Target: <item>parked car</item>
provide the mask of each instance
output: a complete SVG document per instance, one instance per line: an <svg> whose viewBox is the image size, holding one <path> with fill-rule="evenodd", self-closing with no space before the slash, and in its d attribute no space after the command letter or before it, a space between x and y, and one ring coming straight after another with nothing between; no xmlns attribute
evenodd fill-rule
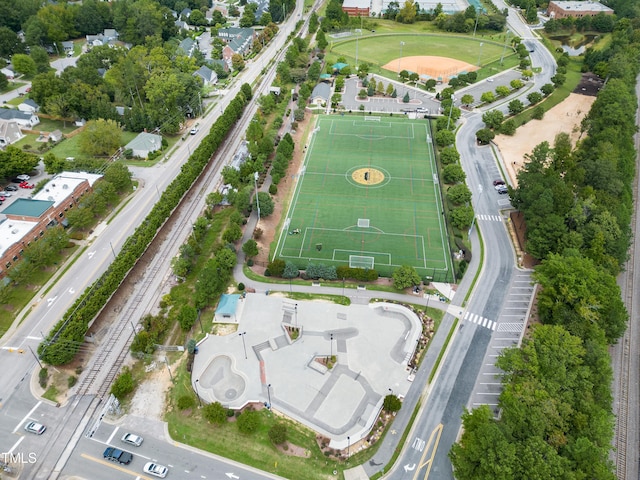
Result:
<svg viewBox="0 0 640 480"><path fill-rule="evenodd" d="M417 107L416 110L417 113L428 113L428 109L423 107Z"/></svg>
<svg viewBox="0 0 640 480"><path fill-rule="evenodd" d="M196 135L198 133L199 129L198 127L193 127L190 132L191 135Z"/></svg>
<svg viewBox="0 0 640 480"><path fill-rule="evenodd" d="M18 175L16 178L21 181L26 181L30 180L31 177L30 176L25 174L20 174L22 175Z"/></svg>
<svg viewBox="0 0 640 480"><path fill-rule="evenodd" d="M19 184L20 189L21 188L26 189L32 189L36 186L32 183L29 183L25 181L24 181Z"/></svg>
<svg viewBox="0 0 640 480"><path fill-rule="evenodd" d="M508 188L506 186L502 185L497 189L498 194L507 194L508 192Z"/></svg>
<svg viewBox="0 0 640 480"><path fill-rule="evenodd" d="M505 185L505 181L501 179L497 179L493 181L494 188L495 187L501 185Z"/></svg>
<svg viewBox="0 0 640 480"><path fill-rule="evenodd" d="M130 453L113 447L109 447L105 449L103 454L103 458L107 460L115 462L126 465L130 464L134 456Z"/></svg>
<svg viewBox="0 0 640 480"><path fill-rule="evenodd" d="M168 468L162 465L156 464L152 462L147 462L143 469L144 472L161 478L165 478L168 472Z"/></svg>
<svg viewBox="0 0 640 480"><path fill-rule="evenodd" d="M46 426L43 425L36 422L29 422L24 426L25 431L39 435L43 434L46 430Z"/></svg>
<svg viewBox="0 0 640 480"><path fill-rule="evenodd" d="M130 433L126 433L121 439L122 442L138 447L143 443L143 437Z"/></svg>
<svg viewBox="0 0 640 480"><path fill-rule="evenodd" d="M6 191L0 191L0 196L3 197L10 197L13 195L10 192Z"/></svg>
<svg viewBox="0 0 640 480"><path fill-rule="evenodd" d="M0 195L0 202L4 202L6 199L6 197Z"/></svg>
<svg viewBox="0 0 640 480"><path fill-rule="evenodd" d="M7 191L12 192L18 191L18 188L16 186L12 185L9 185L5 187L6 192Z"/></svg>

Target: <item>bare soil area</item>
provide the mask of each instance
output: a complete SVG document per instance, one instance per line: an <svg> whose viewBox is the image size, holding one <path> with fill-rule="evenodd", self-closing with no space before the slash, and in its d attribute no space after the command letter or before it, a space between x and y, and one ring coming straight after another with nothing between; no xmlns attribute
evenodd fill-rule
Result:
<svg viewBox="0 0 640 480"><path fill-rule="evenodd" d="M547 112L542 120L533 120L517 129L516 134L512 136L502 135L495 136L494 142L498 147L503 158L506 170L510 183L515 187L517 183L516 175L525 163L525 155L531 153L535 146L547 140L552 146L557 133L568 133L574 146L580 137L580 125L583 119L589 111L596 97L572 93L567 99Z"/></svg>
<svg viewBox="0 0 640 480"><path fill-rule="evenodd" d="M428 75L434 79L447 83L450 77L456 75L461 72L469 72L477 70L479 67L460 60L446 57L434 56L406 56L399 59L394 59L381 67L399 74L398 67L404 70Z"/></svg>
<svg viewBox="0 0 640 480"><path fill-rule="evenodd" d="M136 389L127 413L137 416L159 420L163 420L166 402L166 396L173 385L172 384L169 373L165 365L156 360L156 367L141 384L137 385Z"/></svg>

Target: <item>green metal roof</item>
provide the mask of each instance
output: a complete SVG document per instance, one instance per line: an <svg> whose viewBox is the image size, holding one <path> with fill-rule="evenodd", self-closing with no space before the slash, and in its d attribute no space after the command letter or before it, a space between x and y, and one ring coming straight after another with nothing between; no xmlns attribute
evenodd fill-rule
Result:
<svg viewBox="0 0 640 480"><path fill-rule="evenodd" d="M0 212L9 215L26 216L36 218L38 218L51 207L54 203L53 201L43 200L39 200L19 198L17 199L10 205Z"/></svg>

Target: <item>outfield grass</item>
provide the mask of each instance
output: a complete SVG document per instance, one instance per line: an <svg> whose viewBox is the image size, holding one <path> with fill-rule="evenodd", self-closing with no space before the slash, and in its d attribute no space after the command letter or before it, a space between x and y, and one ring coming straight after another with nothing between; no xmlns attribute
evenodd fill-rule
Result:
<svg viewBox="0 0 640 480"><path fill-rule="evenodd" d="M451 264L443 222L440 190L438 185L428 123L418 120L413 121L402 118L383 118L378 122L367 121L357 116L320 116L317 123L318 128L312 139L302 175L299 181L276 248L276 255L303 268L310 262L337 265L349 265L375 269L383 275L389 275L400 265L412 265L421 276L436 276L441 282L451 277Z"/></svg>

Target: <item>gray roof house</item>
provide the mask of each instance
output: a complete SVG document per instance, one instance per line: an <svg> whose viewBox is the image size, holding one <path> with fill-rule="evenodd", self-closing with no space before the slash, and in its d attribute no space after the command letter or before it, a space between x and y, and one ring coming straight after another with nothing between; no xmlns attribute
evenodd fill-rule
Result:
<svg viewBox="0 0 640 480"><path fill-rule="evenodd" d="M234 52L242 55L246 53L251 49L253 40L255 36L255 31L251 28L245 28L231 27L218 30L218 37L222 39Z"/></svg>
<svg viewBox="0 0 640 480"><path fill-rule="evenodd" d="M86 40L89 47L95 46L110 45L114 45L118 39L119 33L114 29L104 29L103 33L99 33L95 35L86 35Z"/></svg>
<svg viewBox="0 0 640 480"><path fill-rule="evenodd" d="M0 147L3 147L13 143L19 140L24 136L21 131L18 125L15 121L0 120Z"/></svg>
<svg viewBox="0 0 640 480"><path fill-rule="evenodd" d="M190 28L188 24L185 21L181 20L176 20L174 23L175 26L179 29L189 30Z"/></svg>
<svg viewBox="0 0 640 480"><path fill-rule="evenodd" d="M8 109L0 108L0 120L14 121L22 127L30 128L40 123L39 117L35 113L25 112L20 111L16 109Z"/></svg>
<svg viewBox="0 0 640 480"><path fill-rule="evenodd" d="M11 64L7 65L7 66L0 69L0 73L4 74L7 78L7 79L11 79L10 80L15 78L16 74Z"/></svg>
<svg viewBox="0 0 640 480"><path fill-rule="evenodd" d="M323 82L316 85L313 90L310 99L312 103L319 105L325 104L329 102L331 89L329 84Z"/></svg>
<svg viewBox="0 0 640 480"><path fill-rule="evenodd" d="M40 108L40 107L34 100L30 99L25 99L22 103L18 105L18 110L25 112L31 113L38 112Z"/></svg>
<svg viewBox="0 0 640 480"><path fill-rule="evenodd" d="M61 43L63 48L65 52L73 51L74 49L74 45L73 41L62 41Z"/></svg>
<svg viewBox="0 0 640 480"><path fill-rule="evenodd" d="M205 85L211 85L217 83L218 79L216 72L212 70L203 64L193 75L198 77L202 79Z"/></svg>
<svg viewBox="0 0 640 480"><path fill-rule="evenodd" d="M187 19L189 18L192 12L192 11L189 7L185 8L180 12L180 18Z"/></svg>
<svg viewBox="0 0 640 480"><path fill-rule="evenodd" d="M184 54L190 57L193 55L193 51L195 50L196 46L196 42L195 42L190 38L185 38L185 39L181 41L178 48L184 52Z"/></svg>
<svg viewBox="0 0 640 480"><path fill-rule="evenodd" d="M151 153L162 148L162 136L145 132L142 132L125 146L125 150L132 150L133 156L142 158L146 158Z"/></svg>

